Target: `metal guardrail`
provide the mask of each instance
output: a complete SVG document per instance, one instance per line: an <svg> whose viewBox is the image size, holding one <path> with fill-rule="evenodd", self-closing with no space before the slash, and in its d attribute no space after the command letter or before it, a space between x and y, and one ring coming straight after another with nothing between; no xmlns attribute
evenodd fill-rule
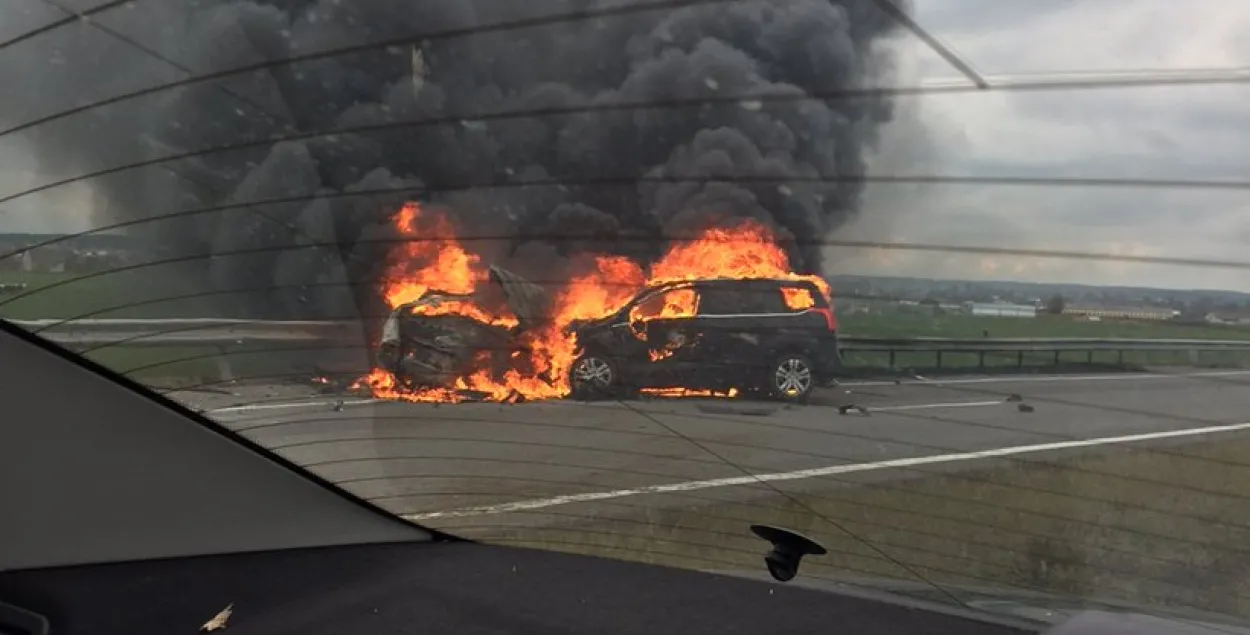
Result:
<svg viewBox="0 0 1250 635"><path fill-rule="evenodd" d="M1005 339L973 338L883 338L847 336L840 339L846 350L871 350L975 352L983 351L1004 352L1020 351L1031 352L1105 350L1250 350L1250 340L1163 339L1089 338L1009 338Z"/></svg>
<svg viewBox="0 0 1250 635"><path fill-rule="evenodd" d="M202 318L182 319L109 319L64 321L52 319L36 320L10 320L13 324L32 331L50 340L66 346L103 346L112 344L131 346L160 346L183 345L229 346L247 343L285 343L316 342L339 339L361 331L359 322L279 321Z"/></svg>
<svg viewBox="0 0 1250 635"><path fill-rule="evenodd" d="M1083 338L965 338L897 338L843 337L842 350L885 353L888 357L888 367L895 368L899 353L933 353L936 368L943 368L944 355L953 353L978 355L978 369L987 369L987 356L991 354L1001 355L1014 354L1016 367L1025 367L1026 354L1046 353L1053 356L1053 366L1060 366L1062 353L1084 352L1086 364L1093 364L1095 352L1112 352L1116 354L1116 364L1124 366L1126 352L1162 352L1185 353L1192 364L1200 363L1201 352L1218 351L1250 351L1250 340L1161 339Z"/></svg>
<svg viewBox="0 0 1250 635"><path fill-rule="evenodd" d="M229 348L246 344L343 343L362 340L363 332L360 322L285 321L200 318L179 319L15 320L11 322L58 343L71 347L108 346L174 346L197 345L218 347L224 354ZM1057 366L1063 353L1085 352L1087 363L1093 363L1096 352L1116 352L1119 363L1123 364L1125 351L1165 351L1188 354L1191 361L1198 362L1200 353L1211 351L1250 351L1250 340L1070 338L894 338L843 336L839 339L845 352L874 352L887 354L889 367L894 367L899 353L932 353L935 357L936 367L941 368L947 354L977 354L980 368L985 368L988 355L1014 354L1016 363L1023 368L1027 354L1051 354ZM223 376L229 374L228 368L222 367Z"/></svg>

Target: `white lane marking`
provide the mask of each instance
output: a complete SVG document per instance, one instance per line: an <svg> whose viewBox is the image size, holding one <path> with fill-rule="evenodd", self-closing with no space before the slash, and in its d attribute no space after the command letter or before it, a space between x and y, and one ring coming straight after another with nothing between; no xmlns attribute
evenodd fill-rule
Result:
<svg viewBox="0 0 1250 635"><path fill-rule="evenodd" d="M633 488L518 501L500 504L404 515L407 520L416 521L489 515L541 509L558 506L643 495L683 492L775 482L800 480L845 474L994 458L1067 449L1230 432L1250 429L1250 423L1231 424L1158 432L998 448L987 450L839 465L786 472L766 473L746 476L682 482Z"/></svg>
<svg viewBox="0 0 1250 635"><path fill-rule="evenodd" d="M1173 379L1250 375L1250 370L1234 370L1173 374L1159 373L1147 374L1065 375L1030 376L1018 375L999 377L991 377L956 379L926 379L922 381L904 381L897 384L893 381L872 381L848 383L839 383L843 387L910 385L920 384L929 385L947 385L952 384L1058 382L1117 381Z"/></svg>
<svg viewBox="0 0 1250 635"><path fill-rule="evenodd" d="M900 411L945 408L980 407L1003 405L1007 402L1001 400L960 402L935 403L923 404L913 404L893 406L886 406L878 407L866 406L869 411Z"/></svg>
<svg viewBox="0 0 1250 635"><path fill-rule="evenodd" d="M202 411L206 414L223 414L237 412L245 412L262 410L334 406L340 402L336 401L309 401L268 403L248 404L210 409ZM377 399L367 399L363 400L346 400L342 401L343 406L360 405L378 403L382 401Z"/></svg>

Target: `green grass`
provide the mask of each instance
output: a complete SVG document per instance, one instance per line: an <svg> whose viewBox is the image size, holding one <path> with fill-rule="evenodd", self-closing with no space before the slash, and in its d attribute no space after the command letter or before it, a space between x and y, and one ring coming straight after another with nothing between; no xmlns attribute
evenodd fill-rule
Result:
<svg viewBox="0 0 1250 635"><path fill-rule="evenodd" d="M212 303L221 296L186 297L200 290L167 273L141 269L87 277L80 274L6 272L0 275L0 283L25 283L30 286L22 292L0 295L0 319L99 319L199 317L214 315ZM87 352L85 356L111 369L148 383L171 385L220 384L219 360L221 352L216 346L180 346L144 347L109 346ZM234 376L239 379L255 378L280 379L308 366L309 353L296 351L289 354L270 345L232 346L226 356Z"/></svg>
<svg viewBox="0 0 1250 635"><path fill-rule="evenodd" d="M594 518L574 507L527 513L522 526L484 528L481 519L445 520L438 527L491 541L693 568L760 570L765 545L749 535L749 523L782 525L816 538L831 550L828 556L806 560L801 575L824 577L865 576L916 581L913 571L936 583L1037 592L1159 606L1193 608L1250 619L1250 504L1250 441L1243 437L1198 445L1170 446L1165 451L1136 448L1065 458L1054 456L1001 461L998 466L956 473L917 468L896 481L868 483L851 479L808 482L789 497L763 491L754 501L718 502L706 497L657 496L597 507Z"/></svg>
<svg viewBox="0 0 1250 635"><path fill-rule="evenodd" d="M139 269L86 276L82 274L5 272L0 275L0 283L24 283L30 286L24 291L0 295L0 318L10 319L129 318L151 318L211 315L211 298L183 298L202 290L188 287L185 282L165 273L148 269Z"/></svg>

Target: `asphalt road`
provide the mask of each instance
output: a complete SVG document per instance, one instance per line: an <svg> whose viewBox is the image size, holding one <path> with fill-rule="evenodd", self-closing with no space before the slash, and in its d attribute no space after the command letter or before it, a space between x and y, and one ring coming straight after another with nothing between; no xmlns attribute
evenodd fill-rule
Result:
<svg viewBox="0 0 1250 635"><path fill-rule="evenodd" d="M432 526L473 534L474 528L547 522L543 514L593 516L625 505L642 510L756 499L874 479L916 478L945 470L983 467L996 461L1049 460L1058 455L1156 443L1192 442L1206 436L1250 437L1250 397L1250 371L1170 372L1173 374L1043 376L856 382L821 391L813 405L796 406L725 400L651 400L620 403L551 402L519 405L469 404L437 406L318 396L297 388L241 387L235 395L174 394L212 417L379 506ZM860 405L868 411L840 413L840 405ZM1034 411L1020 412L1016 394Z"/></svg>

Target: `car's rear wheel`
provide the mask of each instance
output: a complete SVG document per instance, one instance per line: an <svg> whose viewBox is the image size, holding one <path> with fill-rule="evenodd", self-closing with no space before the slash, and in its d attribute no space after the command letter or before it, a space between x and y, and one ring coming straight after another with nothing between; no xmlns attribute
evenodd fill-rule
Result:
<svg viewBox="0 0 1250 635"><path fill-rule="evenodd" d="M570 371L570 382L574 399L610 398L617 395L621 383L617 366L611 359L606 356L595 353L589 353L581 356L573 364Z"/></svg>
<svg viewBox="0 0 1250 635"><path fill-rule="evenodd" d="M769 391L776 398L792 402L803 402L807 400L815 386L815 370L810 360L804 356L796 354L783 355L772 367L769 376Z"/></svg>

